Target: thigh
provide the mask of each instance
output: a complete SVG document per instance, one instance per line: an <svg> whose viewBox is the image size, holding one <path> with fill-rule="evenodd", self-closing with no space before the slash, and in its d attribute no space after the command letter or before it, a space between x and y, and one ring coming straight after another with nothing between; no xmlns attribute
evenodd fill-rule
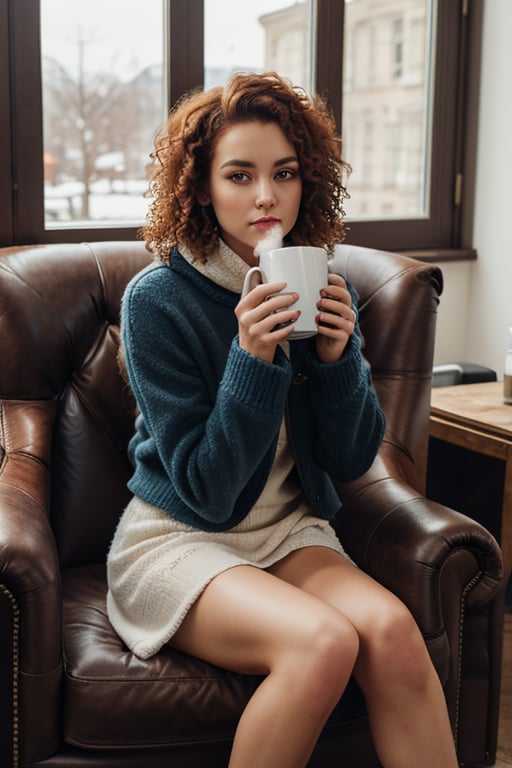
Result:
<svg viewBox="0 0 512 768"><path fill-rule="evenodd" d="M271 567L270 572L282 580L325 602L340 611L355 627L363 643L375 636L375 632L381 616L385 622L391 614L409 619L409 611L400 599L347 559L335 551L321 546L303 548L292 553Z"/></svg>
<svg viewBox="0 0 512 768"><path fill-rule="evenodd" d="M231 568L213 579L192 607L171 642L173 647L227 669L246 674L268 674L280 653L285 654L304 633L304 616L308 617L310 628L335 617L336 611L326 603L289 582L256 567L242 565Z"/></svg>
<svg viewBox="0 0 512 768"><path fill-rule="evenodd" d="M359 653L353 672L368 701L375 701L385 692L396 691L398 687L424 691L433 669L424 639L414 618L405 604L395 595L336 552L320 547L309 547L291 554L273 568L274 575L325 601L340 612L353 625L359 640Z"/></svg>

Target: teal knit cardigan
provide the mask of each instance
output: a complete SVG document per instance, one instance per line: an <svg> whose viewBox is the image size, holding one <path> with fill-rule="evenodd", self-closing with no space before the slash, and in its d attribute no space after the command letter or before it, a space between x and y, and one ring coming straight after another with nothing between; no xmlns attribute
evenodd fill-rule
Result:
<svg viewBox="0 0 512 768"><path fill-rule="evenodd" d="M234 309L240 296L217 285L190 265L175 248L169 264L155 263L134 277L125 290L121 313L121 335L128 376L140 413L129 449L135 468L128 487L136 495L189 525L208 531L224 530L236 525L249 513L264 487L272 465L282 418L286 415L291 446L303 488L315 514L330 520L341 506L330 477L349 482L364 473L373 462L384 432L384 418L371 383L369 368L361 354L359 337L354 333L339 363L323 364L316 358L314 340L290 341L290 358L278 347L272 365L254 357L239 347Z"/></svg>

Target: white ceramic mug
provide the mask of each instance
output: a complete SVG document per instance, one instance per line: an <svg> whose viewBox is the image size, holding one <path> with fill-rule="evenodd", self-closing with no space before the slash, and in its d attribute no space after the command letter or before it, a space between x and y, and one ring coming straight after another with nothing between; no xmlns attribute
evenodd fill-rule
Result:
<svg viewBox="0 0 512 768"><path fill-rule="evenodd" d="M259 266L252 267L247 273L243 285L242 296L246 295L250 289L252 276L258 272L263 283L277 282L286 282L286 287L281 293L297 292L299 298L292 308L299 309L301 313L295 324L295 329L287 338L292 339L307 338L317 333L317 327L315 319L318 313L317 303L320 297L320 291L328 285L328 256L326 250L320 247L308 246L289 246L270 250L262 253Z"/></svg>

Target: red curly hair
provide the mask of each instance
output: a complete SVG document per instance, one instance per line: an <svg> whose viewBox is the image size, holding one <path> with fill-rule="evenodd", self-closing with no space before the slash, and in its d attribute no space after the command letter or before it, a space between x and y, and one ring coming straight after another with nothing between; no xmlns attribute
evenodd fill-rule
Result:
<svg viewBox="0 0 512 768"><path fill-rule="evenodd" d="M148 248L163 260L168 260L172 246L183 244L198 258L204 261L218 248L218 226L212 206L201 206L198 200L206 190L210 171L210 163L216 142L222 131L235 124L249 121L274 122L280 126L297 153L302 184L302 200L297 222L287 237L291 243L325 247L330 250L345 237L343 201L348 196L343 179L350 171L349 165L343 160L341 139L337 137L334 121L323 98L309 96L303 89L297 88L274 72L262 74L235 74L225 86L190 93L181 99L171 111L166 124L156 139L153 157L155 164L149 190L153 199L142 233Z"/></svg>

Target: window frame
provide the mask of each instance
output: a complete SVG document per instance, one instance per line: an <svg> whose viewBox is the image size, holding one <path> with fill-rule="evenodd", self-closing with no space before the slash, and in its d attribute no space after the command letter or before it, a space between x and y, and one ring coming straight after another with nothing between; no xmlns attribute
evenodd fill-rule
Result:
<svg viewBox="0 0 512 768"><path fill-rule="evenodd" d="M68 226L57 229L44 229L44 197L40 34L40 0L0 0L0 134L7 137L0 147L0 196L5 202L0 211L0 245L122 239L137 238L137 227L99 227L94 225L78 228ZM464 153L465 125L469 122L467 112L467 81L470 48L468 30L471 4L457 0L438 0L436 22L430 187L430 214L426 218L348 221L348 242L389 250L406 251L448 251L461 248L461 200L457 195L468 153ZM186 90L203 85L203 0L165 0L166 13L165 28L170 51L167 78L168 105L172 105ZM345 0L316 0L315 37L315 90L327 97L338 127L342 126L342 45ZM471 120L476 120L476 104L473 98Z"/></svg>
<svg viewBox="0 0 512 768"><path fill-rule="evenodd" d="M465 79L468 63L468 40L469 4L456 0L439 0L436 17L436 37L432 110L429 216L411 219L367 220L348 221L349 232L348 237L351 243L377 248L401 251L448 250L461 248L460 208L461 202L456 187L463 175L463 127L466 114L466 86ZM332 63L340 41L334 30L344 27L342 18L344 2L336 3L331 0L317 0L318 12L317 59L317 92L328 94L330 105L337 122L338 127L342 126L342 66L335 68Z"/></svg>
<svg viewBox="0 0 512 768"><path fill-rule="evenodd" d="M0 0L0 21L5 17L6 22L5 35L8 41L9 65L5 70L9 74L0 79L0 97L4 96L4 89L9 92L9 105L4 119L11 124L12 146L9 153L12 159L8 189L5 193L11 204L10 229L0 210L0 245L108 240L131 240L137 238L139 226L97 226L93 221L90 225L79 227L66 225L61 228L45 229L44 214L43 124L41 79L42 75L40 36L40 0ZM164 32L170 53L168 70L164 75L166 79L168 105L173 104L186 90L202 85L203 69L203 0L165 0L165 27ZM0 45L5 34L2 26ZM0 114L5 114L1 107L5 102L0 102ZM0 164L4 160L0 147Z"/></svg>

